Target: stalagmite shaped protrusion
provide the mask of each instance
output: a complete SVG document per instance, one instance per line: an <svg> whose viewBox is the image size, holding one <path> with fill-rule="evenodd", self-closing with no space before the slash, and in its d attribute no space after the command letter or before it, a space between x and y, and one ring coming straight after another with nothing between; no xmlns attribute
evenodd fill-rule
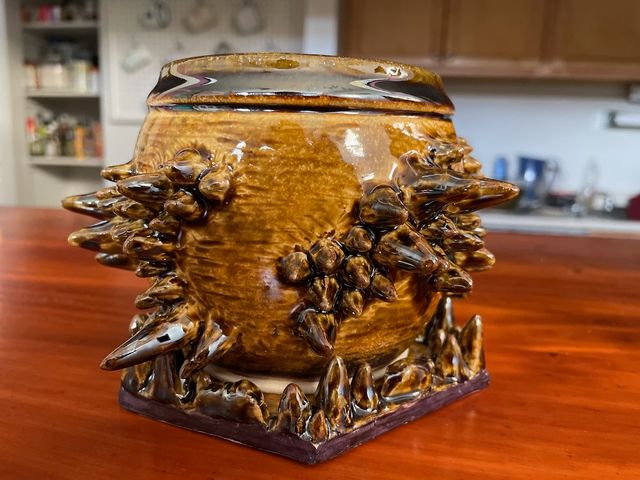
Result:
<svg viewBox="0 0 640 480"><path fill-rule="evenodd" d="M142 395L155 401L178 406L182 404L183 400L190 397L193 386L192 382L187 382L180 378L177 373L177 359L174 351L166 354L155 357L151 363L151 375L146 388L142 393Z"/></svg>
<svg viewBox="0 0 640 480"><path fill-rule="evenodd" d="M169 214L175 217L183 219L187 221L195 221L203 217L205 213L205 209L196 198L194 194L184 190L179 190L166 200L164 204L164 210Z"/></svg>
<svg viewBox="0 0 640 480"><path fill-rule="evenodd" d="M434 240L441 241L448 237L458 234L459 229L449 217L443 214L439 214L434 218L428 222L421 228L420 233L430 240Z"/></svg>
<svg viewBox="0 0 640 480"><path fill-rule="evenodd" d="M418 180L423 171L427 171L428 172L434 169L438 170L442 170L429 156L414 150L410 150L399 157L397 165L393 175L394 179L400 187L405 187Z"/></svg>
<svg viewBox="0 0 640 480"><path fill-rule="evenodd" d="M286 282L294 284L302 282L307 279L308 279L311 274L311 267L306 253L298 251L289 254L283 258L278 265L278 269L281 276Z"/></svg>
<svg viewBox="0 0 640 480"><path fill-rule="evenodd" d="M379 400L376 390L371 367L368 363L363 363L358 365L351 381L351 397L355 412L361 414L371 413L378 408Z"/></svg>
<svg viewBox="0 0 640 480"><path fill-rule="evenodd" d="M485 248L469 252L454 252L454 259L457 264L464 269L471 272L482 271L489 269L495 264L495 256L490 251Z"/></svg>
<svg viewBox="0 0 640 480"><path fill-rule="evenodd" d="M130 321L129 326L129 333L132 335L136 333L144 327L150 320L154 319L154 317L147 313L140 313L133 315Z"/></svg>
<svg viewBox="0 0 640 480"><path fill-rule="evenodd" d="M380 227L389 227L401 225L408 220L409 212L396 193L390 186L381 186L376 188L371 192L363 196L359 203L359 216L363 223Z"/></svg>
<svg viewBox="0 0 640 480"><path fill-rule="evenodd" d="M200 338L191 355L184 362L180 370L180 377L185 378L190 377L197 372L213 361L221 357L232 347L236 340L234 332L228 335L224 333L219 324L215 321L209 320Z"/></svg>
<svg viewBox="0 0 640 480"><path fill-rule="evenodd" d="M118 202L113 204L112 211L119 216L130 219L139 219L148 220L154 218L156 211L136 201L123 197Z"/></svg>
<svg viewBox="0 0 640 480"><path fill-rule="evenodd" d="M435 142L428 150L430 158L435 164L442 168L452 168L456 164L462 162L464 155L464 146L455 143Z"/></svg>
<svg viewBox="0 0 640 480"><path fill-rule="evenodd" d="M98 253L95 258L101 265L129 270L135 270L137 263L127 255L120 253L115 253L111 254L107 253Z"/></svg>
<svg viewBox="0 0 640 480"><path fill-rule="evenodd" d="M470 174L477 174L480 172L482 165L480 161L473 157L469 155L465 155L463 161L463 169L465 173Z"/></svg>
<svg viewBox="0 0 640 480"><path fill-rule="evenodd" d="M519 189L516 185L503 181L487 178L476 177L477 186L477 190L463 198L457 198L454 203L460 212L470 212L497 205L514 198L519 194Z"/></svg>
<svg viewBox="0 0 640 480"><path fill-rule="evenodd" d="M356 252L363 253L368 252L373 247L374 237L372 233L366 228L362 226L353 226L344 238L344 245L349 249Z"/></svg>
<svg viewBox="0 0 640 480"><path fill-rule="evenodd" d="M469 369L474 375L485 367L483 347L483 334L482 321L480 315L474 315L463 328L459 335L459 342L464 360Z"/></svg>
<svg viewBox="0 0 640 480"><path fill-rule="evenodd" d="M163 321L150 323L144 327L112 352L102 361L101 368L108 370L115 370L131 366L151 359L159 355L179 349L185 346L197 336L197 325L180 309L176 314Z"/></svg>
<svg viewBox="0 0 640 480"><path fill-rule="evenodd" d="M235 422L250 423L257 423L266 427L266 421L269 417L268 409L264 401L264 396L258 387L247 379L243 379L234 383L221 384L213 381L208 388L200 388L194 401L194 405L198 411L206 415L230 419Z"/></svg>
<svg viewBox="0 0 640 480"><path fill-rule="evenodd" d="M389 278L380 273L376 272L372 277L369 290L375 297L379 298L384 301L389 302L394 302L397 298L397 292L393 283Z"/></svg>
<svg viewBox="0 0 640 480"><path fill-rule="evenodd" d="M439 301L436 311L431 319L427 324L425 332L425 336L428 337L431 333L439 329L441 329L448 333L454 328L454 318L452 298L444 294Z"/></svg>
<svg viewBox="0 0 640 480"><path fill-rule="evenodd" d="M474 251L484 247L484 241L479 237L472 233L460 230L460 234L455 236L443 239L443 245L445 249L459 251Z"/></svg>
<svg viewBox="0 0 640 480"><path fill-rule="evenodd" d="M420 233L429 239L437 241L446 249L451 249L463 251L476 250L483 247L484 243L481 239L471 233L465 231L460 228L446 215L440 214L434 220L430 222L421 229Z"/></svg>
<svg viewBox="0 0 640 480"><path fill-rule="evenodd" d="M322 409L332 430L338 432L343 432L352 422L349 376L344 362L341 357L336 356L331 359L319 381L315 399L318 408Z"/></svg>
<svg viewBox="0 0 640 480"><path fill-rule="evenodd" d="M100 200L115 199L120 199L124 197L120 193L115 185L111 185L113 186L104 187L95 192L95 196Z"/></svg>
<svg viewBox="0 0 640 480"><path fill-rule="evenodd" d="M340 287L340 285L334 276L328 276L326 277L318 277L314 279L308 289L307 294L310 301L321 311L327 312L332 310L336 300Z"/></svg>
<svg viewBox="0 0 640 480"><path fill-rule="evenodd" d="M123 243L132 235L136 234L144 236L150 234L151 230L148 228L143 220L127 220L113 226L110 232L111 238L118 243Z"/></svg>
<svg viewBox="0 0 640 480"><path fill-rule="evenodd" d="M165 242L160 239L153 237L147 237L135 235L128 238L122 246L122 250L127 254L146 260L161 262L171 260L171 256L169 254L175 251L175 245L169 242Z"/></svg>
<svg viewBox="0 0 640 480"><path fill-rule="evenodd" d="M123 221L120 219L113 219L111 220L98 223L88 227L83 228L74 232L69 235L68 240L69 244L86 249L107 253L122 253L122 249L121 244L114 241L111 236L111 229L116 225Z"/></svg>
<svg viewBox="0 0 640 480"><path fill-rule="evenodd" d="M116 182L129 177L134 174L134 163L135 162L132 161L122 164L108 166L102 169L101 173L101 177L109 181Z"/></svg>
<svg viewBox="0 0 640 480"><path fill-rule="evenodd" d="M278 432L289 432L293 434L302 435L305 431L306 426L311 414L311 406L307 398L298 385L291 383L284 390L280 399L277 416L271 430Z"/></svg>
<svg viewBox="0 0 640 480"><path fill-rule="evenodd" d="M184 299L185 287L184 283L176 274L158 278L154 284L145 291L136 297L135 304L137 308L144 309L159 305L169 304Z"/></svg>
<svg viewBox="0 0 640 480"><path fill-rule="evenodd" d="M387 233L382 236L373 253L373 258L380 264L389 268L400 269L408 271L412 271L420 275L427 275L436 270L440 265L440 261L438 256L433 250L426 239L412 228L406 224L393 231Z"/></svg>
<svg viewBox="0 0 640 480"><path fill-rule="evenodd" d="M440 212L446 205L478 194L480 186L478 179L465 177L450 170L443 170L435 168L423 171L417 180L411 184L402 188L405 203L409 209L413 218L418 222L428 221L436 214Z"/></svg>
<svg viewBox="0 0 640 480"><path fill-rule="evenodd" d="M432 382L432 374L426 367L411 363L408 359L403 359L391 364L387 369L381 389L381 395L385 402L394 403L404 401L418 396L421 394L430 390Z"/></svg>
<svg viewBox="0 0 640 480"><path fill-rule="evenodd" d="M163 173L149 173L135 175L118 181L117 186L121 194L133 200L148 206L161 207L165 200L173 194L173 186L169 179Z"/></svg>
<svg viewBox="0 0 640 480"><path fill-rule="evenodd" d="M127 391L138 394L148 386L148 382L151 376L152 370L152 361L141 363L128 368L124 369L122 375L122 385ZM129 325L129 331L130 335L134 335L136 333L149 321L150 315L143 313L133 315Z"/></svg>
<svg viewBox="0 0 640 480"><path fill-rule="evenodd" d="M345 259L343 265L341 275L344 281L349 285L359 289L364 289L368 287L371 280L372 266L370 262L366 257L358 255L354 255Z"/></svg>
<svg viewBox="0 0 640 480"><path fill-rule="evenodd" d="M317 410L312 416L308 422L306 432L311 442L316 443L322 443L328 439L329 435L329 429L327 423L326 417L323 410Z"/></svg>
<svg viewBox="0 0 640 480"><path fill-rule="evenodd" d="M167 213L163 211L156 217L152 219L149 223L149 228L164 235L171 236L177 236L180 231L182 227L182 222L178 219Z"/></svg>
<svg viewBox="0 0 640 480"><path fill-rule="evenodd" d="M444 330L440 328L433 331L428 334L430 335L425 337L425 343L427 347L427 354L431 359L435 359L442 349L446 340L448 333Z"/></svg>
<svg viewBox="0 0 640 480"><path fill-rule="evenodd" d="M449 218L460 228L467 231L471 231L476 228L481 226L481 218L479 215L472 213L460 213L458 214L449 215Z"/></svg>
<svg viewBox="0 0 640 480"><path fill-rule="evenodd" d="M313 263L318 271L324 274L332 274L339 268L344 258L344 253L338 243L329 239L320 239L309 249L309 255Z"/></svg>
<svg viewBox="0 0 640 480"><path fill-rule="evenodd" d="M152 362L143 362L143 363L135 365L124 370L121 377L122 387L126 390L133 393L138 394L143 390L147 388L152 377Z"/></svg>
<svg viewBox="0 0 640 480"><path fill-rule="evenodd" d="M266 423L266 419L269 418L269 413L264 399L264 395L257 385L247 379L243 379L233 383L227 388L230 395L244 396L245 397L253 398L260 409L263 417L263 423Z"/></svg>
<svg viewBox="0 0 640 480"><path fill-rule="evenodd" d="M336 323L334 315L329 313L322 313L310 308L302 311L299 315L297 321L297 333L304 338L312 349L317 353L324 356L328 356L332 353L336 332Z"/></svg>
<svg viewBox="0 0 640 480"><path fill-rule="evenodd" d="M232 181L232 172L226 166L217 170L213 170L203 175L198 184L198 189L203 196L208 200L212 202L221 204L228 200L231 193Z"/></svg>
<svg viewBox="0 0 640 480"><path fill-rule="evenodd" d="M346 315L358 317L362 314L365 304L365 300L361 291L357 290L343 290L340 299L338 307L340 312Z"/></svg>
<svg viewBox="0 0 640 480"><path fill-rule="evenodd" d="M474 228L469 232L476 236L482 239L486 236L487 232L486 228L482 226L479 226Z"/></svg>
<svg viewBox="0 0 640 480"><path fill-rule="evenodd" d="M171 271L175 270L175 264L172 262L156 262L144 260L139 261L135 272L136 276L144 278L151 277L163 276L167 273Z"/></svg>
<svg viewBox="0 0 640 480"><path fill-rule="evenodd" d="M73 212L91 216L100 219L107 219L113 217L112 206L123 198L118 192L118 196L100 198L100 191L92 193L65 197L62 202L62 206L66 209Z"/></svg>
<svg viewBox="0 0 640 480"><path fill-rule="evenodd" d="M462 294L468 292L472 289L473 283L471 276L466 271L447 259L445 259L446 267L438 271L429 278L429 284L434 291L445 292L451 294Z"/></svg>
<svg viewBox="0 0 640 480"><path fill-rule="evenodd" d="M163 166L162 170L173 183L180 186L192 186L196 184L200 175L208 166L209 160L209 156L206 152L202 152L195 148L186 148L177 152L171 162Z"/></svg>
<svg viewBox="0 0 640 480"><path fill-rule="evenodd" d="M469 370L464 362L463 356L459 345L454 334L449 334L439 354L435 360L435 366L436 370L442 377L457 380L468 378L471 376Z"/></svg>

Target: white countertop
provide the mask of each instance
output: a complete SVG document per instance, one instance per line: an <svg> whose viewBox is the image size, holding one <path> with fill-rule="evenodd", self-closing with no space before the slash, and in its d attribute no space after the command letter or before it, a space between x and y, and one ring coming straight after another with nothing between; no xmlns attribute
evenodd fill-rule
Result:
<svg viewBox="0 0 640 480"><path fill-rule="evenodd" d="M558 213L551 214L529 213L516 213L509 211L492 210L480 213L484 226L491 231L503 231L560 235L629 236L640 236L640 221L629 220L592 216L578 218Z"/></svg>

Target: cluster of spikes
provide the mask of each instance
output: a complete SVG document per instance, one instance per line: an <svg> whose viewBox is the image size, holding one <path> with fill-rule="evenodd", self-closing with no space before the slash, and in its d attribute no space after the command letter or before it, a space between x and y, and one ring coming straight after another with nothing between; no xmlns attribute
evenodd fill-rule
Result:
<svg viewBox="0 0 640 480"><path fill-rule="evenodd" d="M211 377L204 369L188 380L181 379L177 374L175 356L159 356L154 361L126 370L123 381L124 388L137 395L207 416L226 418L236 422L255 423L272 432L291 434L315 444L320 444L337 435L343 434L375 417L393 412L402 405L430 396L473 378L484 370L482 321L478 315L474 316L461 328L454 324L450 297L444 297L440 303L436 313L425 328L423 340L411 348L408 356L391 364L378 376L367 363L358 364L350 372L341 357L332 356L324 369L315 392L306 394L294 382L286 386L279 396L262 392L257 385L246 379L233 382L224 382ZM133 333L140 327L137 321L132 324Z"/></svg>
<svg viewBox="0 0 640 480"><path fill-rule="evenodd" d="M225 332L218 319L209 318L207 312L197 315L190 315L187 307L186 282L177 265L176 258L180 248L180 235L183 226L204 221L209 211L228 202L233 193L231 162L216 158L203 147L189 147L178 151L170 162L163 165L155 173L137 173L132 162L105 168L101 173L104 178L117 184L90 194L68 197L62 201L65 209L99 218L98 223L74 232L69 237L70 244L98 252L96 260L104 265L132 270L139 276L151 278L150 287L136 298L135 303L139 309L156 308L152 313L138 315L134 318L132 336L104 359L102 368L112 370L148 363L155 358L171 352L177 352L184 357L180 367L180 377L187 378L227 351L235 342L232 328ZM158 362L168 362L169 358L159 357ZM163 365L157 365L158 371L164 371Z"/></svg>
<svg viewBox="0 0 640 480"><path fill-rule="evenodd" d="M370 416L388 413L404 403L428 396L474 377L484 369L481 319L476 315L462 328L454 325L451 309L451 296L463 295L472 288L468 272L488 269L495 261L483 244L484 231L474 211L510 199L518 193L512 185L479 177L479 163L471 157L468 145L434 144L424 154L410 152L403 156L390 184L365 186L365 194L355 207L356 224L341 236L324 236L306 250L299 248L279 261L279 275L288 283L304 288L304 297L295 315L296 331L307 340L311 348L328 359L315 393L305 394L298 385L289 384L274 402L248 379L225 383L208 375L205 366L225 354L235 342L235 331L207 312L191 312L187 304L187 285L177 263L182 226L202 223L211 209L223 207L233 195L233 172L229 162L215 158L202 147L184 148L155 173L136 173L133 162L103 169L102 176L116 184L91 194L69 197L63 201L64 208L98 218L100 222L70 234L70 244L97 251L97 260L104 265L134 270L138 276L151 278L151 286L136 298L136 307L154 311L135 315L130 325L130 338L108 355L101 366L106 369L123 369L123 388L137 395L206 415L259 424L272 432L287 432L317 444L349 430ZM398 296L393 282L397 272L403 270L424 277L432 290L443 295L438 310L407 357L388 366L378 377L365 362L349 372L344 361L332 352L338 322L349 316L360 316L370 301L392 302Z"/></svg>
<svg viewBox="0 0 640 480"><path fill-rule="evenodd" d="M355 209L357 223L343 235L327 234L308 248L296 246L292 252L280 260L279 271L282 281L302 288L301 302L293 312L294 329L316 353L325 356L332 354L338 326L346 318L361 315L367 304L376 301L392 302L398 297L393 279L398 271L405 271L425 278L429 290L446 295L462 296L470 292L473 282L469 273L488 269L495 263L495 257L484 245L485 231L476 210L496 205L515 197L519 190L511 184L479 176L480 163L471 156L471 149L463 139L460 144L434 143L423 154L413 151L401 156L393 178L388 184L366 185L364 194Z"/></svg>

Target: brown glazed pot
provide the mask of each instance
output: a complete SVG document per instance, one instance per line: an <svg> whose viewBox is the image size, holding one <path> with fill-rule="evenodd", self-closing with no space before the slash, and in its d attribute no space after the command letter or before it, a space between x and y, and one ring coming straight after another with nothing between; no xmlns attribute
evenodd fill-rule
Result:
<svg viewBox="0 0 640 480"><path fill-rule="evenodd" d="M123 194L138 207L152 209L148 215L126 212L120 204L116 209L121 244L131 232L158 241L171 240L170 255L164 250L156 255L138 255L134 245L124 243L124 255L157 268L141 276L153 276L157 282L169 276L180 284L180 300L187 302L189 317L196 322L213 322L234 341L213 362L243 374L263 373L287 376L317 376L333 353L352 365L365 361L375 368L394 359L411 345L432 315L441 292L411 268L394 268L366 257L364 275L384 274L395 286L394 301L380 301L363 285L359 316L339 313L343 295L352 285L343 269L333 273L335 286L319 285L320 295L334 295L321 310L336 313L332 318L301 320L300 312L314 303L306 291L311 281L287 282L282 279L283 258L294 251L308 252L318 240L329 238L344 246L346 233L360 221L377 239L407 219L401 215L399 222L358 219L361 199L380 186L390 186L401 200L408 195L397 176L426 151L436 163L465 175L475 174L480 167L463 140L457 138L450 116L454 111L437 75L416 67L380 61L306 55L261 53L192 58L167 64L148 99L149 111L142 127L131 162L104 170L103 177L132 184L101 195L105 198ZM180 224L180 235L174 240L149 227L150 217L164 215ZM98 259L107 264L122 263L131 266L118 247L103 247ZM163 175L165 182L150 186L157 196L137 196L136 191L146 188L144 174ZM168 299L138 299L142 307L174 304L177 295ZM208 173L207 188L224 189L194 198L198 183ZM66 199L65 207L82 212L81 196ZM96 242L81 235L70 238L72 243L91 248ZM112 359L102 366L115 369L136 363ZM416 232L426 224L416 213L410 226ZM185 198L199 211L181 214ZM191 169L192 179L175 179L186 168ZM342 248L346 258L359 252ZM322 276L311 259L310 269ZM499 196L513 194L510 187ZM144 230L135 226L146 220ZM443 207L456 212L443 200Z"/></svg>
<svg viewBox="0 0 640 480"><path fill-rule="evenodd" d="M150 280L149 288L136 297L136 307L147 311L132 318L129 338L104 359L103 369L123 369L121 402L124 407L166 421L313 463L322 461L384 431L486 386L481 319L476 314L462 327L454 323L450 298L468 294L473 286L469 272L490 269L495 257L483 247L485 231L475 211L515 197L517 187L483 177L466 141L456 135L450 117L454 111L438 76L419 68L383 61L275 53L190 58L166 64L148 100L149 110L130 162L105 168L101 175L116 184L96 192L64 199L65 208L99 218L100 222L70 234L70 244L97 251L100 264L129 269Z"/></svg>
<svg viewBox="0 0 640 480"><path fill-rule="evenodd" d="M344 233L352 226L354 206L363 195L363 184L388 183L400 155L412 150L423 151L431 140L455 141L455 132L448 116L453 110L438 77L423 70L372 61L297 55L261 54L198 58L175 62L164 68L157 86L149 97L150 108L137 143L133 159L136 172L156 172L179 152L187 147L203 148L225 162L233 172L233 195L226 205L210 214L205 222L184 228L177 263L188 284L188 299L208 311L214 311L219 323L237 328L238 342L217 362L238 371L302 376L318 374L327 361L294 332L291 313L300 302L301 290L278 280L278 261L297 247L307 250L319 239L331 232ZM433 309L435 295L409 273L398 272L395 284L398 298L394 303L371 302L360 316L343 320L337 330L333 352L350 364L365 360L375 367L394 358L414 341ZM175 86L182 77L188 81Z"/></svg>

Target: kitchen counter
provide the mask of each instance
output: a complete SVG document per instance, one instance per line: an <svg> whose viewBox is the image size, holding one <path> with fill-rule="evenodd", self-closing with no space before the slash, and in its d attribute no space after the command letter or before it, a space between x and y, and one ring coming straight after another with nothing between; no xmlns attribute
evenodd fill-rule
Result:
<svg viewBox="0 0 640 480"><path fill-rule="evenodd" d="M129 272L103 267L91 261L92 253L66 246L66 234L87 223L87 218L55 210L0 208L0 379L0 479L26 478L71 479L151 478L160 479L250 478L254 480L285 478L359 479L456 478L509 479L555 478L589 480L640 478L640 348L640 240L631 239L505 234L490 234L486 241L499 259L493 271L476 275L474 294L455 304L458 323L479 312L484 318L487 364L493 380L488 389L388 433L332 461L311 467L215 438L207 437L129 413L118 407L119 373L99 371L98 365L106 353L127 336L128 319L136 312L132 300L146 283Z"/></svg>
<svg viewBox="0 0 640 480"><path fill-rule="evenodd" d="M507 232L536 233L554 235L565 235L580 236L584 235L605 236L627 236L640 237L640 221L597 216L575 217L550 209L540 212L521 213L508 210L494 209L480 213L484 224L488 229L497 232Z"/></svg>

